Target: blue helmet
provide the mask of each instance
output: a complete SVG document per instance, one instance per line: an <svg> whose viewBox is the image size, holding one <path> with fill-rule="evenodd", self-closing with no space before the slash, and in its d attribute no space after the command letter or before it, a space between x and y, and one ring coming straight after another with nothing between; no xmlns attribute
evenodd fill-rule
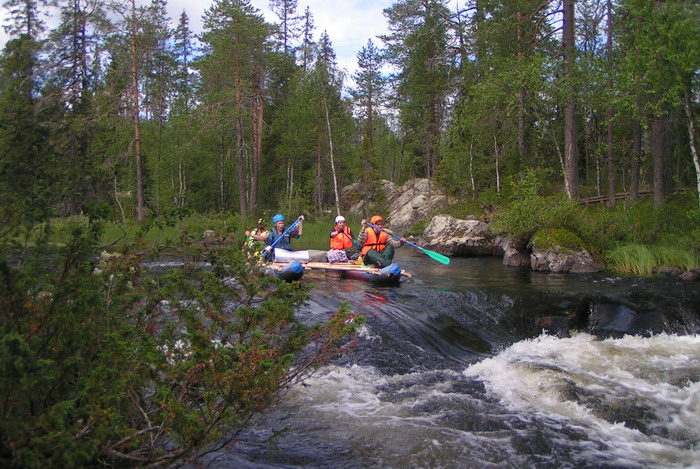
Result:
<svg viewBox="0 0 700 469"><path fill-rule="evenodd" d="M276 214L272 219L273 223L276 223L280 221L284 221L284 216L281 214Z"/></svg>

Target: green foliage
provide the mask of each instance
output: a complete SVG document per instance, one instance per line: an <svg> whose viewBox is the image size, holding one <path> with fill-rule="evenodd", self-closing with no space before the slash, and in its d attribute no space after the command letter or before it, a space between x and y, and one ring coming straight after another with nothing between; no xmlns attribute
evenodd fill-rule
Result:
<svg viewBox="0 0 700 469"><path fill-rule="evenodd" d="M524 239L528 239L538 230L548 228L575 227L579 208L577 203L568 199L562 194L557 194L549 196L543 196L539 195L541 185L538 181L537 172L530 170L522 171L520 180L513 184L512 193L517 199L512 202L509 207L503 210L494 224L497 230L510 233Z"/></svg>
<svg viewBox="0 0 700 469"><path fill-rule="evenodd" d="M629 244L607 252L606 257L608 264L608 268L616 272L643 275L647 275L651 274L654 263L654 257L650 250L647 246L635 244Z"/></svg>
<svg viewBox="0 0 700 469"><path fill-rule="evenodd" d="M700 265L700 252L677 246L661 245L649 246L637 244L629 244L611 250L606 253L609 268L616 272L640 275L650 275L656 267L676 267L687 271Z"/></svg>
<svg viewBox="0 0 700 469"><path fill-rule="evenodd" d="M530 243L533 248L537 248L543 251L555 248L564 252L572 252L579 251L589 248L577 235L566 229L562 228L545 228L537 231L531 238Z"/></svg>
<svg viewBox="0 0 700 469"><path fill-rule="evenodd" d="M184 266L161 275L145 270L141 264L143 254L126 250L120 255L94 255L103 231L99 222L79 220L58 257L41 237L32 255L20 259L21 269L4 259L0 263L0 393L3 418L0 422L0 464L4 467L61 467L162 465L244 426L251 415L273 400L278 391L353 346L346 340L363 321L344 307L328 321L309 331L295 319L294 312L307 298L307 285L282 283L274 277L262 275L256 265L244 259L239 245L212 248L195 240L184 240L167 248L167 252L187 261ZM163 246L144 254L164 253ZM294 358L304 350L300 362Z"/></svg>

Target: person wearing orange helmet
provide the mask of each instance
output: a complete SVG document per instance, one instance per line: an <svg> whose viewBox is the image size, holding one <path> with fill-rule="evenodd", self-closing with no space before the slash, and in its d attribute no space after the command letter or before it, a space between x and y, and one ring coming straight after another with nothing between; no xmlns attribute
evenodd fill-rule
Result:
<svg viewBox="0 0 700 469"><path fill-rule="evenodd" d="M404 238L398 239L388 236L389 230L384 229L384 219L379 215L375 215L370 218L370 223L381 229L378 229L367 226L367 219L361 220L362 228L358 237L358 242L362 247L363 264L374 266L381 268L391 264L395 253L395 248L401 247L405 240Z"/></svg>

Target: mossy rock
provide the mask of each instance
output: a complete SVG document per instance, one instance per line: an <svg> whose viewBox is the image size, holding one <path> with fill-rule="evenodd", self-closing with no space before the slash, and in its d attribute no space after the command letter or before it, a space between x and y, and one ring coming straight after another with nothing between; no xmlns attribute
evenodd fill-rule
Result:
<svg viewBox="0 0 700 469"><path fill-rule="evenodd" d="M531 248L540 250L544 252L551 249L555 249L562 252L574 252L587 250L586 244L574 233L564 228L549 228L538 230L532 237L529 244Z"/></svg>

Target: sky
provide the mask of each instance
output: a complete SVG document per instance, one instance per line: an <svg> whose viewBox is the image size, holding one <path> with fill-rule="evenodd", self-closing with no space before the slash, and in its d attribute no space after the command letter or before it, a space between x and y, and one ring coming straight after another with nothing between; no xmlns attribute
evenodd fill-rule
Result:
<svg viewBox="0 0 700 469"><path fill-rule="evenodd" d="M350 75L357 69L357 53L365 46L370 38L376 46L381 47L382 43L376 36L387 33L387 22L382 10L391 6L395 0L298 0L297 14L302 15L308 6L313 16L316 29L314 38L317 40L323 32L327 31L336 54L339 67L348 71ZM196 33L201 32L203 14L214 2L210 0L168 0L168 9L174 28L183 10L187 13L190 20L190 28ZM251 0L251 4L262 13L268 22L273 22L277 19L269 10L269 0ZM0 45L2 48L9 37L0 29ZM5 24L6 9L2 9L0 15L3 19L2 24ZM148 0L137 0L137 4L145 5Z"/></svg>
<svg viewBox="0 0 700 469"><path fill-rule="evenodd" d="M316 29L314 37L317 41L323 32L327 31L336 54L340 69L346 69L351 73L357 69L357 54L367 43L370 38L378 47L383 44L376 36L387 33L387 22L382 10L391 6L396 0L298 0L297 14L302 15L308 6L313 16ZM191 28L197 32L201 31L201 18L205 11L214 3L210 0L204 0L200 2L189 0L169 0L169 10L173 19L177 20L184 8L189 18ZM268 22L276 22L276 17L269 9L269 0L251 0L251 4L262 13Z"/></svg>

